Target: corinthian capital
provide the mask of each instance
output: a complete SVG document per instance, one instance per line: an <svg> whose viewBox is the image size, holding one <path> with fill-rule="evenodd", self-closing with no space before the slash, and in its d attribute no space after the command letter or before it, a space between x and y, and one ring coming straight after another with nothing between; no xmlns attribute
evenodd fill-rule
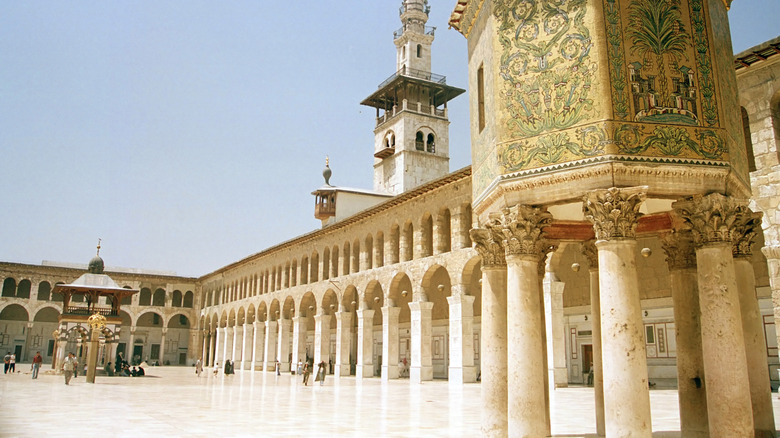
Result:
<svg viewBox="0 0 780 438"><path fill-rule="evenodd" d="M732 243L734 232L749 211L747 207L748 201L727 196L716 193L712 193L705 196L697 195L678 201L672 204L675 214L682 219L685 224L691 230L695 248L723 242Z"/></svg>
<svg viewBox="0 0 780 438"><path fill-rule="evenodd" d="M750 258L752 255L752 245L757 234L761 229L761 220L764 213L758 212L753 212L748 209L746 213L737 222L732 233L732 252L734 257L741 257Z"/></svg>
<svg viewBox="0 0 780 438"><path fill-rule="evenodd" d="M646 197L647 186L626 188L618 188L614 187L603 190L596 190L586 193L583 197L583 211L585 218L593 223L597 240L609 240L625 238L635 239L638 220L643 214L638 211Z"/></svg>
<svg viewBox="0 0 780 438"><path fill-rule="evenodd" d="M661 243L666 255L666 261L670 271L695 267L696 265L696 258L692 235L689 230L682 230L665 233L660 236Z"/></svg>
<svg viewBox="0 0 780 438"><path fill-rule="evenodd" d="M469 234L476 250L482 258L482 267L506 267L505 252L503 245L503 236L501 232L500 226L492 222L484 228L474 228L470 230Z"/></svg>
<svg viewBox="0 0 780 438"><path fill-rule="evenodd" d="M522 255L539 257L549 251L551 245L544 237L543 228L549 225L552 220L552 215L538 207L523 205L518 205L504 209L500 218L504 240L504 245L507 256L516 255Z"/></svg>

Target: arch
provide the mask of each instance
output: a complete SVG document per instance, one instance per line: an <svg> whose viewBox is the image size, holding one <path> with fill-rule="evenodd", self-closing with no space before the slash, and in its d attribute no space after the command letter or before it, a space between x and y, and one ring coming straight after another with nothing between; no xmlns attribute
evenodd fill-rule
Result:
<svg viewBox="0 0 780 438"><path fill-rule="evenodd" d="M270 321L275 321L279 319L279 315L281 314L281 308L280 303L278 299L273 299L269 307L269 310L268 317Z"/></svg>
<svg viewBox="0 0 780 438"><path fill-rule="evenodd" d="M50 300L51 296L51 284L47 281L41 281L38 286L38 290L37 299L39 301L46 301Z"/></svg>
<svg viewBox="0 0 780 438"><path fill-rule="evenodd" d="M400 261L404 262L413 260L414 236L414 229L413 225L411 221L407 221L404 226L400 241Z"/></svg>
<svg viewBox="0 0 780 438"><path fill-rule="evenodd" d="M393 305L400 308L399 323L409 323L411 320L411 316L409 304L413 298L413 289L411 280L407 274L402 271L394 276L390 283L387 293L388 298L388 302L392 302Z"/></svg>
<svg viewBox="0 0 780 438"><path fill-rule="evenodd" d="M300 284L303 285L308 284L308 265L309 265L307 256L303 256L301 260L301 261Z"/></svg>
<svg viewBox="0 0 780 438"><path fill-rule="evenodd" d="M357 237L352 243L351 266L350 273L358 273L360 270L360 242Z"/></svg>
<svg viewBox="0 0 780 438"><path fill-rule="evenodd" d="M290 319L295 316L295 302L292 296L288 295L285 299L282 307L281 314L284 319Z"/></svg>
<svg viewBox="0 0 780 438"><path fill-rule="evenodd" d="M390 148L395 147L395 141L396 143L395 134L393 130L388 130L385 135L384 138L384 147L386 148Z"/></svg>
<svg viewBox="0 0 780 438"><path fill-rule="evenodd" d="M390 250L388 254L388 264L392 264L399 263L400 251L400 227L396 224L392 224L390 232Z"/></svg>
<svg viewBox="0 0 780 438"><path fill-rule="evenodd" d="M293 287L297 286L298 282L298 263L297 259L293 259L291 263L291 270L290 274L291 280L291 287Z"/></svg>
<svg viewBox="0 0 780 438"><path fill-rule="evenodd" d="M194 295L193 291L187 291L184 295L183 299L182 306L186 308L191 308L193 307Z"/></svg>
<svg viewBox="0 0 780 438"><path fill-rule="evenodd" d="M243 306L238 309L238 311L235 323L237 326L242 326L245 322L246 311L245 310Z"/></svg>
<svg viewBox="0 0 780 438"><path fill-rule="evenodd" d="M260 321L265 321L267 320L268 310L266 302L262 301L258 306L257 311L257 320Z"/></svg>
<svg viewBox="0 0 780 438"><path fill-rule="evenodd" d="M383 323L383 318L382 309L387 303L391 306L394 305L385 299L384 292L379 281L373 280L367 284L364 295L364 307L374 311L372 325L381 327Z"/></svg>
<svg viewBox="0 0 780 438"><path fill-rule="evenodd" d="M465 295L470 295L475 297L473 305L473 317L481 316L481 299L482 295L481 282L481 257L475 256L468 260L462 269L461 282L464 288L462 292Z"/></svg>
<svg viewBox="0 0 780 438"><path fill-rule="evenodd" d="M339 277L339 270L338 272L339 265L339 246L334 245L331 252L332 255L331 260L331 277Z"/></svg>
<svg viewBox="0 0 780 438"><path fill-rule="evenodd" d="M246 319L246 323L251 324L255 322L256 320L255 305L250 303L248 307L247 306Z"/></svg>
<svg viewBox="0 0 780 438"><path fill-rule="evenodd" d="M174 290L172 297L172 301L171 306L174 307L182 307L183 298L182 294L180 290Z"/></svg>
<svg viewBox="0 0 780 438"><path fill-rule="evenodd" d="M320 280L318 280L319 260L319 255L316 250L311 254L310 274L310 278L311 282L316 282Z"/></svg>
<svg viewBox="0 0 780 438"><path fill-rule="evenodd" d="M326 281L329 277L330 269L329 270L330 264L330 248L326 247L323 251L322 268L322 279Z"/></svg>
<svg viewBox="0 0 780 438"><path fill-rule="evenodd" d="M743 107L741 107L741 112L743 131L748 166L748 170L752 172L756 170L756 165L752 141L749 116L746 109Z"/></svg>
<svg viewBox="0 0 780 438"><path fill-rule="evenodd" d="M378 268L383 267L385 262L384 247L384 234L382 231L378 231L376 235L374 250L374 266Z"/></svg>
<svg viewBox="0 0 780 438"><path fill-rule="evenodd" d="M350 248L350 244L348 241L343 244L342 269L342 275L350 275L350 268L351 264L350 259L351 253Z"/></svg>
<svg viewBox="0 0 780 438"><path fill-rule="evenodd" d="M433 255L433 221L432 217L429 213L425 213L423 217L421 223L421 231L420 254L421 257L428 257Z"/></svg>
<svg viewBox="0 0 780 438"><path fill-rule="evenodd" d="M22 279L17 286L16 295L17 298L24 298L29 299L31 290L31 281L27 279Z"/></svg>
<svg viewBox="0 0 780 438"><path fill-rule="evenodd" d="M363 252L364 250L366 260L366 264L365 269L373 269L373 236L369 233L365 238L364 243L364 247Z"/></svg>
<svg viewBox="0 0 780 438"><path fill-rule="evenodd" d="M150 306L151 304L151 290L145 287L140 290L138 305L141 306Z"/></svg>
<svg viewBox="0 0 780 438"><path fill-rule="evenodd" d="M9 304L0 311L0 321L29 321L29 315L26 309L22 306L18 304Z"/></svg>
<svg viewBox="0 0 780 438"><path fill-rule="evenodd" d="M138 315L135 325L137 327L158 327L162 328L163 324L163 319L161 314L153 310L148 310Z"/></svg>
<svg viewBox="0 0 780 438"><path fill-rule="evenodd" d="M423 57L422 56L422 46L421 44L417 44L416 49L416 54L417 58Z"/></svg>
<svg viewBox="0 0 780 438"><path fill-rule="evenodd" d="M190 328L190 320L185 314L181 313L175 313L168 321L165 327L172 329L186 329Z"/></svg>
<svg viewBox="0 0 780 438"><path fill-rule="evenodd" d="M451 226L451 217L450 210L445 207L440 209L437 219L436 234L436 240L437 242L435 250L436 254L451 252L451 246L452 237Z"/></svg>
<svg viewBox="0 0 780 438"><path fill-rule="evenodd" d="M39 309L35 314L33 320L36 322L41 322L58 323L60 312L59 310L50 306L46 306Z"/></svg>
<svg viewBox="0 0 780 438"><path fill-rule="evenodd" d="M426 151L430 153L435 153L435 137L433 133L429 133L427 136L426 143Z"/></svg>
<svg viewBox="0 0 780 438"><path fill-rule="evenodd" d="M63 302L63 295L59 293L53 293L51 297L51 301L56 302ZM65 284L62 282L58 282L54 285L56 286L57 285Z"/></svg>
<svg viewBox="0 0 780 438"><path fill-rule="evenodd" d="M424 135L422 131L418 131L416 132L415 141L415 149L418 151L424 151L425 149L424 139Z"/></svg>
<svg viewBox="0 0 780 438"><path fill-rule="evenodd" d="M334 315L338 311L339 307L339 303L338 296L333 289L328 289L323 296L321 310L324 315ZM335 329L337 324L336 318L329 318L331 329Z"/></svg>
<svg viewBox="0 0 780 438"><path fill-rule="evenodd" d="M130 332L129 328L133 325L132 323L132 319L128 312L121 310L120 309L119 315L121 320L121 324L123 327L127 327L128 329L126 333Z"/></svg>
<svg viewBox="0 0 780 438"><path fill-rule="evenodd" d="M2 292L1 296L6 297L16 297L16 285L17 287L16 280L10 277L4 280L3 285Z"/></svg>
<svg viewBox="0 0 780 438"><path fill-rule="evenodd" d="M152 300L152 305L161 307L165 306L165 291L161 288L159 288L155 290Z"/></svg>
<svg viewBox="0 0 780 438"><path fill-rule="evenodd" d="M451 293L451 280L448 271L440 265L434 264L428 269L424 275L421 283L422 289L428 301L435 303L432 312L432 320L448 319L449 315L449 307L447 298Z"/></svg>

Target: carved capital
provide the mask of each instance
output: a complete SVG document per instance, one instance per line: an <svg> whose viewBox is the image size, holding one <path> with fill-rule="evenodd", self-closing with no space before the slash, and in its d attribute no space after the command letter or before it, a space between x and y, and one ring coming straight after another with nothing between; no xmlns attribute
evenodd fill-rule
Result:
<svg viewBox="0 0 780 438"><path fill-rule="evenodd" d="M500 217L504 238L503 242L507 256L518 255L540 257L549 251L550 244L544 237L543 228L549 225L552 221L552 215L538 207L523 205L517 205L512 207L504 209Z"/></svg>
<svg viewBox="0 0 780 438"><path fill-rule="evenodd" d="M546 245L543 247L539 261L537 267L540 278L545 276L545 275L548 270L550 261L548 255L558 249L558 243L553 243L549 241L546 241Z"/></svg>
<svg viewBox="0 0 780 438"><path fill-rule="evenodd" d="M676 202L672 204L675 213L683 222L685 226L691 230L695 248L724 242L733 243L733 235L740 222L744 220L744 215L749 211L747 207L748 201L727 196L716 193L712 193L705 196L695 195Z"/></svg>
<svg viewBox="0 0 780 438"><path fill-rule="evenodd" d="M689 230L667 232L660 236L661 243L666 255L666 262L670 271L696 267L696 260L695 249L693 243L693 238Z"/></svg>
<svg viewBox="0 0 780 438"><path fill-rule="evenodd" d="M497 224L492 223L483 228L472 228L469 233L475 249L482 258L482 266L487 268L494 267L506 267L505 252L503 245L503 236Z"/></svg>
<svg viewBox="0 0 780 438"><path fill-rule="evenodd" d="M626 238L635 239L638 220L642 213L638 212L646 196L647 186L623 188L612 187L604 190L596 190L586 193L583 197L583 211L585 218L593 223L597 240L609 240Z"/></svg>
<svg viewBox="0 0 780 438"><path fill-rule="evenodd" d="M581 247L582 253L588 261L590 269L598 269L598 253L597 249L595 245L595 240L590 240L588 241L582 242Z"/></svg>
<svg viewBox="0 0 780 438"><path fill-rule="evenodd" d="M755 237L761 230L761 220L764 213L758 212L753 212L748 209L746 213L737 222L732 233L732 251L733 257L752 258L752 247Z"/></svg>
<svg viewBox="0 0 780 438"><path fill-rule="evenodd" d="M761 250L765 257L769 260L776 259L780 259L780 246L775 246L769 245L771 246L764 246Z"/></svg>

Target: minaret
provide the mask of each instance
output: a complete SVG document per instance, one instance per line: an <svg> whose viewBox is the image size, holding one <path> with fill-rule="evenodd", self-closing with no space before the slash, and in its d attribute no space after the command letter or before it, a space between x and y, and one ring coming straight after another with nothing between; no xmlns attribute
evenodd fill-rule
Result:
<svg viewBox="0 0 780 438"><path fill-rule="evenodd" d="M439 177L446 175L449 171L449 159L447 102L463 93L464 89L448 86L445 77L431 72L431 45L434 39L435 28L426 26L430 9L427 0L404 0L400 9L401 28L394 33L394 41L397 51L397 71L378 86L378 90L360 104L375 107L377 111L374 152L374 190L397 195Z"/></svg>

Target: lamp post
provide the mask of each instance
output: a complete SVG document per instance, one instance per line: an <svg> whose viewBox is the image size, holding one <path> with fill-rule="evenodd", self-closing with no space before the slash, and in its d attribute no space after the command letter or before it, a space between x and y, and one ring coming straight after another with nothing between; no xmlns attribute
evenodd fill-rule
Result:
<svg viewBox="0 0 780 438"><path fill-rule="evenodd" d="M88 383L95 383L95 378L100 334L106 323L106 318L98 313L96 313L88 318L88 324L91 329L91 336L89 349L88 353L87 372L86 378Z"/></svg>

